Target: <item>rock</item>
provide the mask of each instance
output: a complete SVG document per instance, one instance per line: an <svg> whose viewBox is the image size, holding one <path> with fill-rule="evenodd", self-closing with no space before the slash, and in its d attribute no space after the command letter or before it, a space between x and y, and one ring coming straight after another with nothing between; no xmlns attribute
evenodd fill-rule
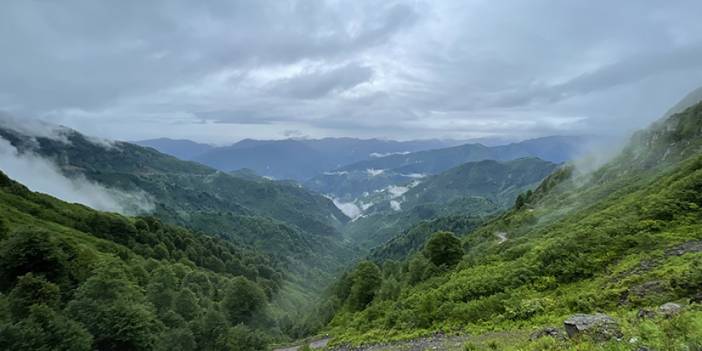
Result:
<svg viewBox="0 0 702 351"><path fill-rule="evenodd" d="M682 311L682 306L676 303L669 302L664 304L659 307L659 310L662 315L667 318L670 318L680 313L681 309Z"/></svg>
<svg viewBox="0 0 702 351"><path fill-rule="evenodd" d="M689 241L673 248L669 249L665 252L666 256L681 256L685 254L690 253L702 252L702 240L698 240L696 241Z"/></svg>
<svg viewBox="0 0 702 351"><path fill-rule="evenodd" d="M543 337L551 337L560 340L565 339L564 333L560 330L558 328L552 327L546 327L546 328L539 330L536 331L530 334L530 340L533 341Z"/></svg>
<svg viewBox="0 0 702 351"><path fill-rule="evenodd" d="M623 333L621 331L617 322L612 317L599 313L591 315L583 314L577 314L564 321L564 324L568 337L573 338L582 335L588 335L597 341L605 341L614 338L619 339L623 337Z"/></svg>
<svg viewBox="0 0 702 351"><path fill-rule="evenodd" d="M631 295L641 298L651 295L656 294L660 294L666 290L665 283L660 280L653 280L634 286L630 290Z"/></svg>
<svg viewBox="0 0 702 351"><path fill-rule="evenodd" d="M640 319L650 319L655 317L656 316L656 312L648 309L640 309L637 314L637 318Z"/></svg>
<svg viewBox="0 0 702 351"><path fill-rule="evenodd" d="M699 292L692 296L691 296L690 301L691 305L693 303L702 304L702 292Z"/></svg>

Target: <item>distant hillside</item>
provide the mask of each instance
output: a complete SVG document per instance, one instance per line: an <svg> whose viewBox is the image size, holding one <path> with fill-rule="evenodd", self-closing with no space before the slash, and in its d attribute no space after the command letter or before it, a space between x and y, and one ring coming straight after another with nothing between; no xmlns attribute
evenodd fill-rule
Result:
<svg viewBox="0 0 702 351"><path fill-rule="evenodd" d="M141 146L150 147L158 151L178 158L182 160L191 160L197 156L206 152L214 148L214 146L206 144L198 143L188 140L177 140L166 138L157 138L159 139L154 139L138 141L133 142L133 143Z"/></svg>
<svg viewBox="0 0 702 351"><path fill-rule="evenodd" d="M194 160L223 171L229 171L248 168L263 176L268 176L277 179L288 179L303 181L329 170L362 160L384 156L395 153L405 153L451 146L460 143L456 141L427 140L409 141L403 142L373 139L335 138L324 138L326 139L243 140L231 146L215 148L195 157Z"/></svg>
<svg viewBox="0 0 702 351"><path fill-rule="evenodd" d="M72 130L63 130L60 138L31 137L11 129L0 129L0 137L7 140L22 153L36 154L53 161L68 177L83 177L113 189L126 192L143 192L156 204L152 214L165 221L229 239L233 242L250 245L269 254L282 258L301 274L312 274L307 286L317 286L330 273L355 255L352 249L342 242L339 229L349 220L331 201L297 185L272 181L258 177L245 177L230 175L193 162L183 161L148 148L126 143L100 144Z"/></svg>
<svg viewBox="0 0 702 351"><path fill-rule="evenodd" d="M464 163L485 160L505 161L525 157L537 157L550 162L560 163L581 155L590 145L600 140L599 138L583 136L551 136L491 147L480 144L468 144L447 148L415 152L365 160L330 171L316 177L305 183L308 188L325 194L329 194L344 201L351 201L367 193L393 185L398 185L442 172Z"/></svg>
<svg viewBox="0 0 702 351"><path fill-rule="evenodd" d="M677 104L667 111L663 118L667 118L675 114L680 113L702 101L702 86L687 94L682 100L680 100Z"/></svg>
<svg viewBox="0 0 702 351"><path fill-rule="evenodd" d="M457 215L479 217L495 213L512 206L519 194L533 188L543 179L556 169L556 164L536 158L524 158L511 161L501 162L490 160L467 163L426 179L421 182L379 193L384 195L384 199L378 200L358 218L348 224L344 231L349 238L368 247L377 246L420 221L442 216Z"/></svg>

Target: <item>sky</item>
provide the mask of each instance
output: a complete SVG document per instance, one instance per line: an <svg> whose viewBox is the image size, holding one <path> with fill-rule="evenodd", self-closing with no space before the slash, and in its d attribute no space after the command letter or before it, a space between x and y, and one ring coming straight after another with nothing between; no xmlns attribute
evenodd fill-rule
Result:
<svg viewBox="0 0 702 351"><path fill-rule="evenodd" d="M0 5L0 111L20 119L36 118L67 126L97 137L124 140L170 137L222 144L245 138L270 139L339 136L406 140L436 138L462 139L492 137L519 139L554 134L620 134L641 128L660 117L688 92L702 85L702 0L663 1L633 0L606 1L516 0L396 1L268 1L183 1L169 0L75 1L7 0Z"/></svg>

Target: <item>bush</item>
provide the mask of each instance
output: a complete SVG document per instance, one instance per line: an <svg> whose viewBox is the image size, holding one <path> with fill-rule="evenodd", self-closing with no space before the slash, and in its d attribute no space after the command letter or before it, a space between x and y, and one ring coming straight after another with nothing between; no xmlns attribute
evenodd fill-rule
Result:
<svg viewBox="0 0 702 351"><path fill-rule="evenodd" d="M453 233L447 232L435 232L427 243L424 250L424 254L432 263L438 267L447 267L452 268L461 260L464 252L460 241Z"/></svg>
<svg viewBox="0 0 702 351"><path fill-rule="evenodd" d="M263 291L258 285L243 277L237 277L233 279L225 293L225 297L223 302L223 306L232 324L237 324L249 321L252 316L266 303L266 297Z"/></svg>
<svg viewBox="0 0 702 351"><path fill-rule="evenodd" d="M59 282L66 278L66 255L56 243L48 232L43 230L30 229L13 232L0 249L0 290L7 290L14 285L18 277L31 272L42 276L47 280L53 282Z"/></svg>
<svg viewBox="0 0 702 351"><path fill-rule="evenodd" d="M349 299L349 305L352 310L359 311L365 309L366 306L372 302L376 294L382 283L382 273L377 265L369 261L364 261L357 266L352 276L352 284Z"/></svg>

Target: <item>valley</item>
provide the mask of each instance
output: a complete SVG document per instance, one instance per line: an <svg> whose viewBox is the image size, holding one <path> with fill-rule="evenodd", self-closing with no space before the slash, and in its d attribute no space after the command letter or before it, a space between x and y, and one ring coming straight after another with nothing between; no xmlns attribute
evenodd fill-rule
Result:
<svg viewBox="0 0 702 351"><path fill-rule="evenodd" d="M6 0L0 6L0 351L702 351L702 48L701 1L562 1L366 0L46 1Z"/></svg>

